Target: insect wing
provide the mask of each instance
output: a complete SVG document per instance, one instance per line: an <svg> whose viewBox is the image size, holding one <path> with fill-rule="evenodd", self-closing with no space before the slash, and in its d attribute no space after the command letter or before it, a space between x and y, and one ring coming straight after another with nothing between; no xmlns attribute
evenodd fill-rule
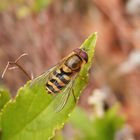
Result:
<svg viewBox="0 0 140 140"><path fill-rule="evenodd" d="M73 84L75 79L71 80L70 82L63 91L60 91L63 93L58 94L56 98L57 98L57 103L55 105L55 112L60 112L65 106L70 96L73 91ZM75 98L74 93L73 92L74 100L76 103Z"/></svg>
<svg viewBox="0 0 140 140"><path fill-rule="evenodd" d="M52 72L56 70L57 66L56 64L54 67L50 68L50 69L39 76L31 81L31 86L37 85L41 85L46 84L47 78L48 80Z"/></svg>
<svg viewBox="0 0 140 140"><path fill-rule="evenodd" d="M31 81L31 86L36 85L43 85L44 84L45 85L47 80L48 80L52 73L58 68L59 68L60 64L61 66L67 58L66 56L65 58L64 58L57 64L42 74L36 78Z"/></svg>
<svg viewBox="0 0 140 140"><path fill-rule="evenodd" d="M46 84L47 78L48 80L51 75L51 72L52 74L54 70L55 71L58 67L59 69L60 65L62 65L66 60L69 56L64 58L59 62L59 63L54 66L44 73L40 75L40 76L36 78L31 81L31 86L35 84L40 84L38 85ZM72 54L73 53L69 54L72 55Z"/></svg>

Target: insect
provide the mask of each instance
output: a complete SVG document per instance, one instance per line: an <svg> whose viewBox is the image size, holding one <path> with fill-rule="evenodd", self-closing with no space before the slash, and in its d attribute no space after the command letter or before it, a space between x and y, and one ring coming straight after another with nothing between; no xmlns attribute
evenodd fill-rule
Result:
<svg viewBox="0 0 140 140"><path fill-rule="evenodd" d="M74 81L82 67L82 66L88 62L88 56L85 50L83 49L78 48L74 50L71 53L56 65L50 69L46 72L31 81L31 85L33 85L33 83L37 83L37 84L41 83L45 83L46 90L47 90L49 94L57 95L59 93L63 93L63 95L61 98L60 103L57 108L57 112L58 111L62 110L67 102L70 95L70 93L72 93L75 101L76 103L76 100L73 89L72 89ZM22 54L17 60L13 62L8 62L8 63L3 73L3 77L10 64L13 64L20 68L29 78L30 79L31 79L28 73L17 63L25 54Z"/></svg>
<svg viewBox="0 0 140 140"><path fill-rule="evenodd" d="M35 82L39 83L43 81L44 81L46 89L47 90L49 94L56 95L60 93L62 93L61 99L58 106L56 110L58 111L62 110L67 102L70 95L70 93L72 93L75 101L76 103L76 100L73 89L72 89L74 81L82 67L82 66L88 62L88 56L85 50L78 48L74 50L73 49L72 53L71 53L66 57L59 63L37 78L32 81Z"/></svg>
<svg viewBox="0 0 140 140"><path fill-rule="evenodd" d="M47 89L49 93L55 94L59 93L62 89L66 87L75 76L80 70L83 64L87 63L88 59L88 55L87 54L84 50L80 49L75 49L68 57L64 58L65 59L61 62L63 63L58 64L57 68L55 69L50 77L50 78L46 83L46 89Z"/></svg>

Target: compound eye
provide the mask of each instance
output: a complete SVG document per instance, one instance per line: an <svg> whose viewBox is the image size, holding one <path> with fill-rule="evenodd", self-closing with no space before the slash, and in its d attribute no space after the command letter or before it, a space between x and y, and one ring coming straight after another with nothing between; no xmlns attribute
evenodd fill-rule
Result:
<svg viewBox="0 0 140 140"><path fill-rule="evenodd" d="M85 51L82 49L77 48L77 49L74 50L74 52L78 54L87 64L88 61L88 56L86 52L87 51Z"/></svg>

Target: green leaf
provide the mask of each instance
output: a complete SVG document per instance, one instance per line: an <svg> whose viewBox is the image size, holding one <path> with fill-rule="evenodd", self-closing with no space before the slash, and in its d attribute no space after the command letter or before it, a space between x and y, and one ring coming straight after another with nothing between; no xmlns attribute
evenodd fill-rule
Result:
<svg viewBox="0 0 140 140"><path fill-rule="evenodd" d="M5 88L4 87L0 87L0 138L1 136L1 111L6 103L10 100L10 95L9 91Z"/></svg>
<svg viewBox="0 0 140 140"><path fill-rule="evenodd" d="M55 136L52 140L64 140L63 133L61 130L57 130Z"/></svg>
<svg viewBox="0 0 140 140"><path fill-rule="evenodd" d="M40 83L35 83L31 85L29 81L23 88L19 89L18 93L15 99L6 106L3 111L2 118L2 140L45 140L49 139L54 136L54 134L55 130L61 128L64 124L68 118L75 106L75 103L72 95L71 94L65 107L60 112L56 112L54 109L54 104L59 104L59 97L63 95L63 91L61 95L60 93L55 99L51 94L48 94L45 88L45 80ZM82 48L86 49L89 57L89 59L88 63L84 65L80 72L80 76L85 80L81 80L81 77L77 77L74 83L73 88L76 98L78 98L85 87L87 83L88 79L88 71L92 64L92 59L94 55L94 52L96 40L96 33L94 33L85 41L81 47Z"/></svg>
<svg viewBox="0 0 140 140"><path fill-rule="evenodd" d="M10 95L9 91L5 88L4 87L0 87L0 112L1 110L4 106L10 99Z"/></svg>

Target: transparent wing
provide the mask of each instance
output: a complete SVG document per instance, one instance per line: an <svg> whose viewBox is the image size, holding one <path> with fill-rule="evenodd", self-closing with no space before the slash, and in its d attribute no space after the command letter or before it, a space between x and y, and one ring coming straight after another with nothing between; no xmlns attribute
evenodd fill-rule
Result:
<svg viewBox="0 0 140 140"><path fill-rule="evenodd" d="M51 68L50 69L39 76L31 81L31 86L35 84L39 85L46 84L47 78L48 80L51 75L51 72L52 74L54 70L55 71L58 67L59 69L60 65L62 65L67 58L66 56L65 58L64 58L57 64Z"/></svg>
<svg viewBox="0 0 140 140"><path fill-rule="evenodd" d="M59 65L55 65L55 66L51 68L47 71L42 74L36 78L32 80L30 85L32 86L35 85L41 85L46 84L47 78L48 80L51 74L51 72L52 74L54 70L55 71L58 66Z"/></svg>
<svg viewBox="0 0 140 140"><path fill-rule="evenodd" d="M76 101L76 100L73 89L73 85L75 78L74 79L70 81L70 82L62 92L61 94L63 95L58 94L59 97L57 97L57 100L59 100L55 105L55 110L56 112L60 112L65 106L69 98L71 93L72 93L72 94L74 98L75 103Z"/></svg>

